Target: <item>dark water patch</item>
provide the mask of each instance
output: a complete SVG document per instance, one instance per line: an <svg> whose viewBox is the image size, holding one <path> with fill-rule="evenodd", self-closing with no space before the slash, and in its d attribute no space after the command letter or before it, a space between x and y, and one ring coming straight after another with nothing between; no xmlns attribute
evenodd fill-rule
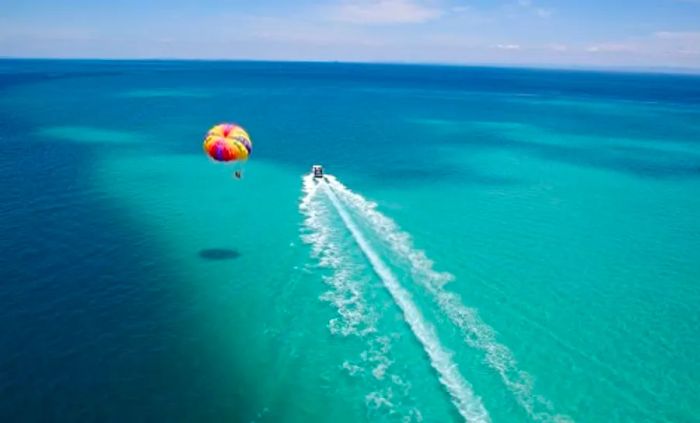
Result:
<svg viewBox="0 0 700 423"><path fill-rule="evenodd" d="M694 178L699 176L700 162L698 158L689 158L685 155L680 154L670 157L665 160L658 158L649 158L630 155L620 154L613 149L601 147L573 147L557 145L530 143L520 143L519 147L543 158L569 164L611 170L626 173L633 175L658 179L681 178Z"/></svg>
<svg viewBox="0 0 700 423"><path fill-rule="evenodd" d="M501 145L506 145L510 148L518 149L535 155L542 158L568 164L609 170L621 172L636 176L658 179L689 178L697 178L700 174L700 157L686 153L666 151L662 154L652 149L648 150L638 147L633 149L610 145L571 146L563 144L540 143L536 141L527 141L520 139L506 138Z"/></svg>
<svg viewBox="0 0 700 423"><path fill-rule="evenodd" d="M374 179L376 184L401 186L408 188L418 185L432 184L442 182L455 182L463 184L491 186L511 186L521 184L520 180L514 178L485 174L470 168L466 163L458 166L437 159L432 161L423 163L413 168L401 168L374 166L370 166L366 173Z"/></svg>
<svg viewBox="0 0 700 423"><path fill-rule="evenodd" d="M232 345L224 339L212 339L195 329L201 317L202 304L190 307L194 299L183 300L177 271L179 263L165 257L153 243L153 236L142 223L130 221L122 207L95 195L91 181L95 150L71 143L45 142L42 149L30 149L40 141L18 128L30 127L33 123L16 120L16 125L0 127L0 204L0 304L0 322L4 328L0 336L0 421L250 421L259 408L253 396L233 386L256 386L236 360L230 360Z"/></svg>
<svg viewBox="0 0 700 423"><path fill-rule="evenodd" d="M9 89L17 86L38 83L61 80L64 79L75 79L89 77L107 77L120 75L120 72L26 72L28 73L12 74L6 74L0 73L0 90Z"/></svg>
<svg viewBox="0 0 700 423"><path fill-rule="evenodd" d="M466 66L447 66L332 63L254 62L212 62L162 61L157 64L162 72L199 73L205 68L210 78L247 79L274 85L283 82L287 86L291 84L343 87L374 87L401 89L420 87L451 92L509 93L520 96L551 95L593 96L599 98L682 103L700 103L700 77L693 75L682 75L639 73L613 73L607 72ZM131 67L142 67L149 62L134 61ZM128 62L115 62L122 65Z"/></svg>
<svg viewBox="0 0 700 423"><path fill-rule="evenodd" d="M116 145L123 144L132 144L145 143L148 139L140 134L132 132L107 128L83 126L55 126L51 127L44 127L37 130L36 133L39 139L46 137L68 142L85 143L96 143Z"/></svg>
<svg viewBox="0 0 700 423"><path fill-rule="evenodd" d="M237 250L233 249L221 248L211 248L209 249L203 249L198 252L198 256L203 259L216 261L225 260L233 260L239 258L241 254Z"/></svg>
<svg viewBox="0 0 700 423"><path fill-rule="evenodd" d="M695 178L700 176L700 154L664 147L659 144L652 146L647 144L631 145L629 139L586 137L582 138L580 134L577 138L567 139L567 135L547 131L536 125L522 125L516 124L490 127L468 122L442 122L448 129L432 129L443 132L437 136L440 143L456 145L473 150L499 150L520 152L544 159L572 165L617 171L636 176L660 179L687 178ZM550 141L539 141L538 136Z"/></svg>
<svg viewBox="0 0 700 423"><path fill-rule="evenodd" d="M439 127L440 121L448 125L451 121L455 127L488 122L537 127L541 130L566 137L616 138L633 140L640 144L652 145L660 143L672 146L700 146L700 127L696 124L700 119L700 107L696 106L695 113L679 113L671 111L636 113L628 107L601 102L617 113L610 113L602 110L553 105L514 103L500 99L486 97L478 101L464 102L455 105L451 110L438 107L407 121L411 123L422 123L429 126ZM460 111L465 109L469 110L468 115ZM451 132L458 132L458 128L452 128ZM442 127L443 133L450 130ZM448 106L451 102L442 102Z"/></svg>
<svg viewBox="0 0 700 423"><path fill-rule="evenodd" d="M584 98L580 98L575 102L537 102L531 103L523 102L505 107L491 108L499 111L491 116L504 121L516 121L528 124L535 122L537 126L550 132L578 136L583 135L604 138L625 138L634 139L641 143L653 143L661 141L668 144L700 144L700 127L692 123L700 120L700 111L697 104L670 105L662 103L651 105L629 101L606 101L602 99L589 98L590 106Z"/></svg>
<svg viewBox="0 0 700 423"><path fill-rule="evenodd" d="M77 79L91 77L110 77L122 75L123 72L116 70L112 67L104 65L100 66L97 61L94 66L85 66L85 64L77 61L43 60L30 60L4 59L0 61L0 91L24 85L69 79Z"/></svg>

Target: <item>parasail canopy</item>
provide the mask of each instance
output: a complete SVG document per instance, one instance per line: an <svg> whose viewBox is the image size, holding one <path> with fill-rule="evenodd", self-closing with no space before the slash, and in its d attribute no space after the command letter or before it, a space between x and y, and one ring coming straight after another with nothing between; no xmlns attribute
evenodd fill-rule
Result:
<svg viewBox="0 0 700 423"><path fill-rule="evenodd" d="M252 143L248 134L243 128L235 124L227 123L223 123L212 127L208 132L203 144L204 151L212 158L217 161L228 162L242 160L247 160L252 151Z"/></svg>

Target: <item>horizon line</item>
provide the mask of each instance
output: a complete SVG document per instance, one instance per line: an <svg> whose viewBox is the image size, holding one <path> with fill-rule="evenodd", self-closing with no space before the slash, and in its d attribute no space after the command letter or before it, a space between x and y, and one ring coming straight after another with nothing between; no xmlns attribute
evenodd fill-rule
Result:
<svg viewBox="0 0 700 423"><path fill-rule="evenodd" d="M700 67L658 66L614 66L575 64L522 63L476 62L428 62L394 61L337 60L325 59L263 59L241 58L194 58L172 57L138 57L131 58L125 57L117 58L95 57L50 57L8 56L0 55L0 60L35 61L43 60L48 61L98 61L131 62L230 62L285 63L350 64L409 66L437 66L463 68L476 67L522 69L547 70L576 71L630 73L686 75L700 76Z"/></svg>

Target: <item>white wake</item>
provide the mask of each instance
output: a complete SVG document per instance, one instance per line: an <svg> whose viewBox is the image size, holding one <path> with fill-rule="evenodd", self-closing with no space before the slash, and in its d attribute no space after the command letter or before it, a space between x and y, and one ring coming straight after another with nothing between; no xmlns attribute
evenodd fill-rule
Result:
<svg viewBox="0 0 700 423"><path fill-rule="evenodd" d="M398 258L410 267L412 279L429 293L449 320L460 329L466 344L483 352L487 365L497 372L506 387L513 395L517 402L533 420L547 422L566 422L573 421L567 416L555 414L551 402L534 392L532 376L519 369L512 353L506 346L497 341L495 331L480 319L476 310L463 305L458 295L444 289L444 285L454 278L451 274L434 271L432 261L427 258L424 252L416 249L413 245L410 235L402 231L395 222L378 211L375 204L350 190L331 175L326 178L336 201L339 205L339 211L344 210L343 205L349 207Z"/></svg>
<svg viewBox="0 0 700 423"><path fill-rule="evenodd" d="M305 181L304 188L305 194L299 208L306 217L304 224L307 230L303 237L303 241L312 246L312 255L319 260L320 266L332 270L331 274L323 277L324 282L332 288L323 294L321 299L334 305L337 309L340 316L331 320L328 325L331 333L343 336L362 336L375 331L375 323L376 317L367 305L362 294L362 277L363 269L350 257L344 253L344 245L342 245L342 237L338 236L338 229L332 225L329 214L334 210L312 203L315 195L316 185Z"/></svg>
<svg viewBox="0 0 700 423"><path fill-rule="evenodd" d="M489 422L490 418L479 397L475 395L470 384L463 378L448 352L443 348L432 326L427 323L420 311L412 300L410 294L401 285L391 270L378 255L353 221L349 213L327 183L319 182L317 188L309 188L309 184L316 184L310 175L304 179L305 189L313 189L315 194L320 190L327 196L348 230L393 299L404 315L404 319L413 333L422 345L430 360L431 366L439 373L440 380L450 395L454 404L461 415L469 422ZM313 197L307 195L308 201Z"/></svg>
<svg viewBox="0 0 700 423"><path fill-rule="evenodd" d="M422 420L420 411L408 401L410 386L392 368L391 349L393 341L400 335L395 333L387 334L379 334L376 326L379 318L375 306L367 303L366 296L371 279L367 274L370 267L360 258L348 253L348 248L354 246L354 240L347 237L347 231L333 207L323 196L316 196L317 184L305 177L300 210L305 217L302 238L305 243L311 245L313 257L317 258L319 267L330 270L322 279L329 289L321 295L320 299L333 305L339 314L328 322L328 328L333 335L345 337L356 337L366 341L366 349L355 360L343 362L341 368L351 377L371 380L379 383L376 389L364 395L369 414L400 414L404 423Z"/></svg>

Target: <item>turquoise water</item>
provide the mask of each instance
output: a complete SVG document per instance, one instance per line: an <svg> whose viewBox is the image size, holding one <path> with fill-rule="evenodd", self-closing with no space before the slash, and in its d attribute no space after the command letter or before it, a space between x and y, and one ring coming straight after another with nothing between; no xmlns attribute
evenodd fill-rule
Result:
<svg viewBox="0 0 700 423"><path fill-rule="evenodd" d="M20 61L0 61L0 284L0 415L3 421L239 421L243 422L470 421L695 422L699 413L700 271L700 78L691 76L618 74L513 69L296 63ZM200 148L204 132L219 121L239 121L252 135L255 149L240 181L231 177L231 168L208 161ZM311 164L325 164L330 182L317 184L307 177Z"/></svg>

